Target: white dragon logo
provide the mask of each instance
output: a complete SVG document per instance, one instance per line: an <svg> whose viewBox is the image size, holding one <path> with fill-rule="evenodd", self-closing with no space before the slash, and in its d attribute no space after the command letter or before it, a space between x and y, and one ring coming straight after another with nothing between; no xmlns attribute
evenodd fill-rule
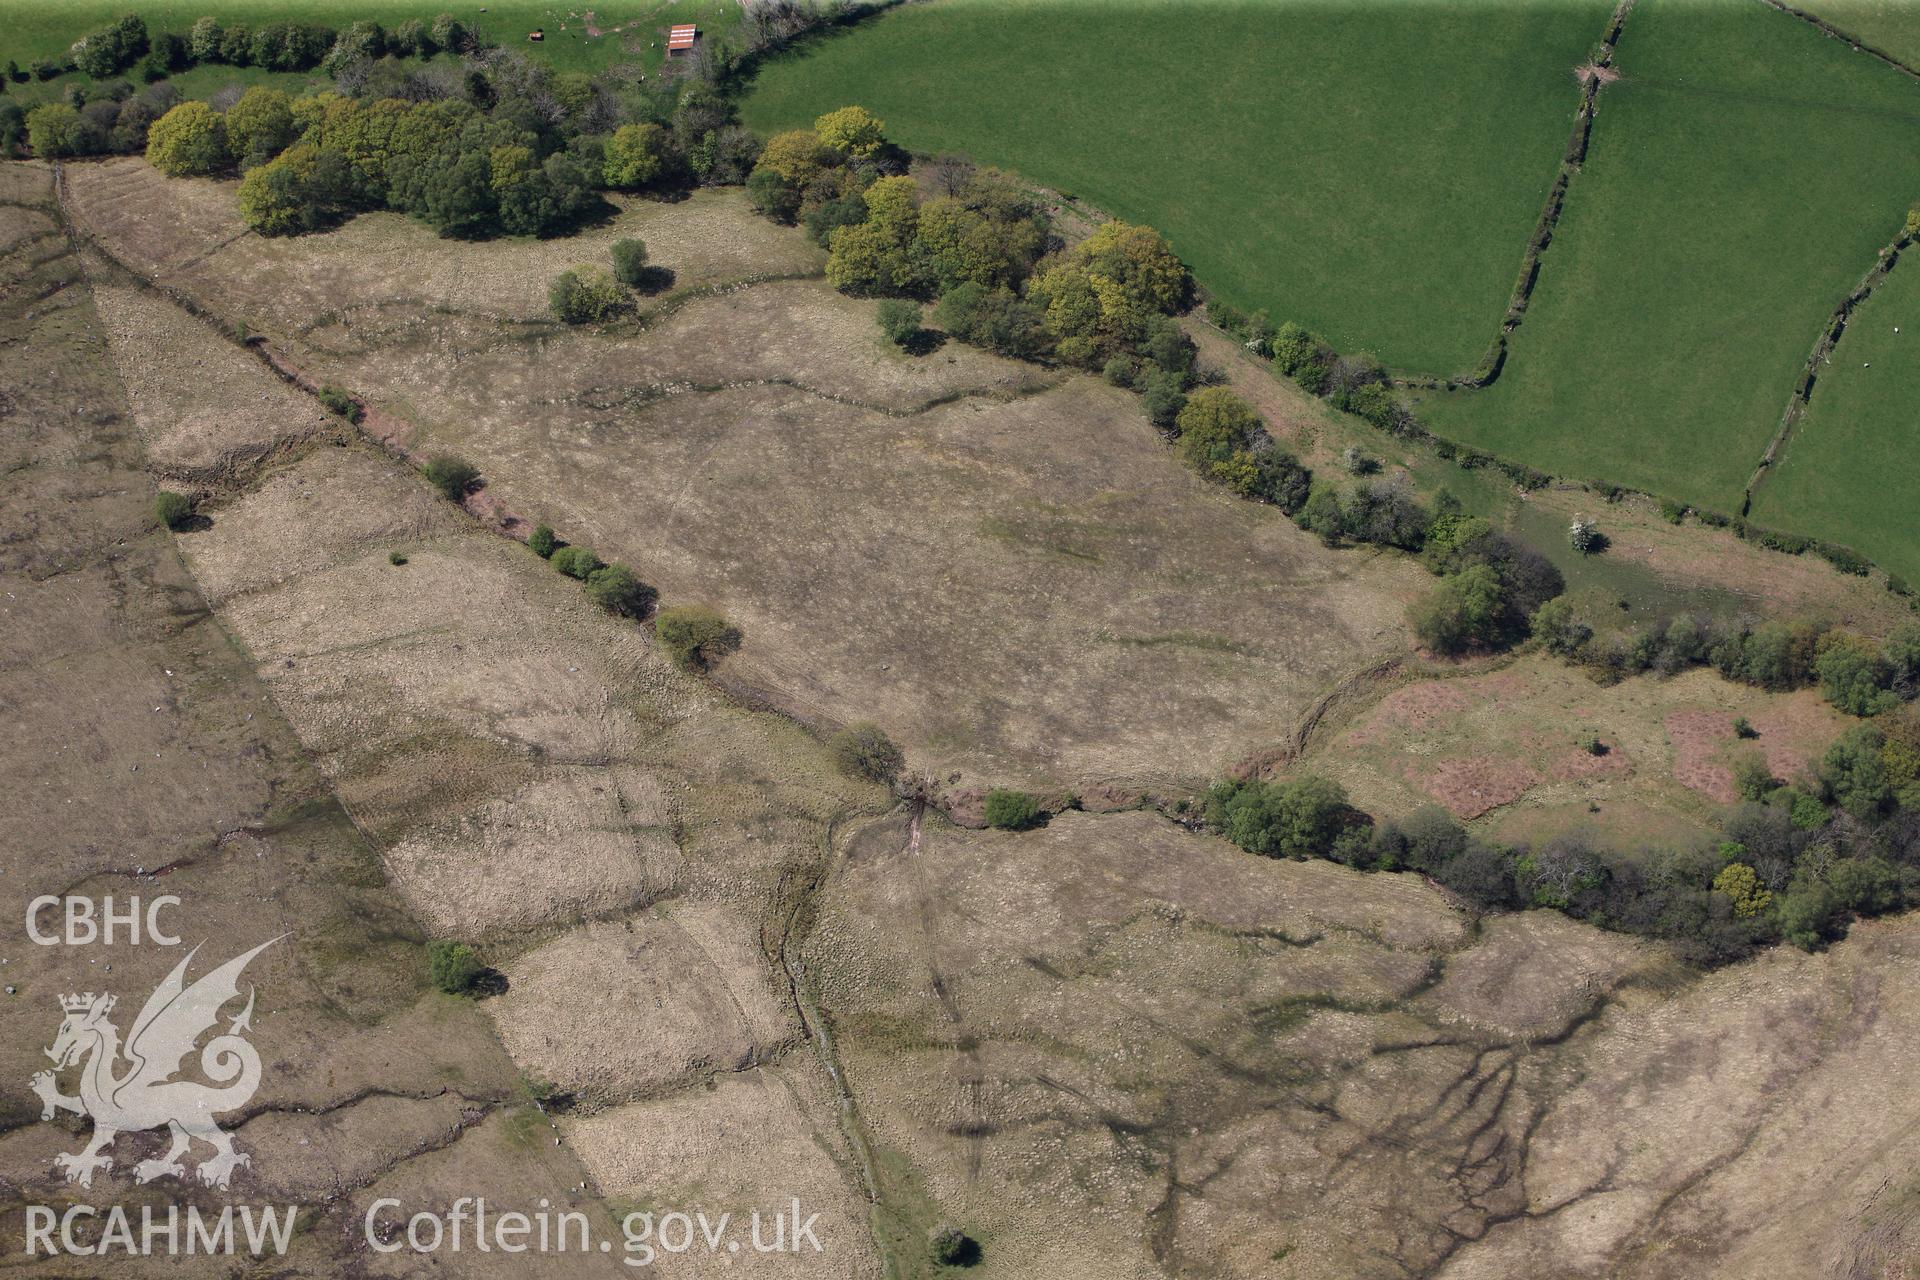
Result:
<svg viewBox="0 0 1920 1280"><path fill-rule="evenodd" d="M279 939L275 937L186 986L185 974L198 946L156 988L135 1020L123 1050L119 1031L107 1017L117 1001L113 995L88 993L60 997L65 1016L53 1045L45 1051L56 1067L34 1074L30 1084L43 1103L42 1120L51 1120L59 1109L93 1118L93 1136L82 1152L56 1155L54 1162L70 1182L89 1187L95 1170L112 1168L112 1156L103 1153L119 1133L168 1126L173 1143L164 1156L139 1162L134 1168L135 1179L142 1184L163 1176L186 1177L180 1159L195 1138L215 1148L215 1154L197 1164L196 1175L207 1186L226 1189L234 1169L251 1163L211 1117L243 1106L258 1088L262 1075L259 1054L241 1034L250 1029L255 996L249 987L246 1008L200 1050L199 1066L212 1084L174 1078L202 1035L217 1024L222 1006L239 996L238 979L248 962ZM54 1073L84 1062L77 1097L60 1094ZM130 1064L124 1074L114 1074L122 1057Z"/></svg>

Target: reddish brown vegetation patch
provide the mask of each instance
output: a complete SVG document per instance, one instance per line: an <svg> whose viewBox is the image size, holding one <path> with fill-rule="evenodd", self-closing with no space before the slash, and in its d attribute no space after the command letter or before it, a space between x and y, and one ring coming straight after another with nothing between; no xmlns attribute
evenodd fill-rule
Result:
<svg viewBox="0 0 1920 1280"><path fill-rule="evenodd" d="M1416 732L1467 709L1471 702L1456 681L1424 681L1397 690L1383 698L1366 722L1350 735L1351 742L1364 745L1385 741L1389 731Z"/></svg>
<svg viewBox="0 0 1920 1280"><path fill-rule="evenodd" d="M1699 709L1673 712L1665 719L1665 728L1674 753L1673 773L1676 780L1720 803L1731 803L1737 796L1731 771L1718 757L1725 743L1734 739L1733 716L1723 711Z"/></svg>
<svg viewBox="0 0 1920 1280"><path fill-rule="evenodd" d="M1760 752L1774 778L1790 782L1802 775L1842 728L1841 717L1826 704L1815 690L1804 690L1775 699L1748 716L1758 737L1740 746ZM1666 719L1666 729L1674 750L1674 776L1678 781L1718 802L1731 803L1738 799L1728 758L1739 753L1728 746L1736 741L1733 713L1705 709L1675 712Z"/></svg>
<svg viewBox="0 0 1920 1280"><path fill-rule="evenodd" d="M1603 754L1598 755L1578 747L1562 751L1546 768L1550 778L1561 781L1576 781L1604 777L1624 776L1633 773L1633 766L1626 753L1617 747L1611 747Z"/></svg>
<svg viewBox="0 0 1920 1280"><path fill-rule="evenodd" d="M1512 760L1505 761L1479 757L1443 761L1415 779L1419 786L1459 819L1470 820L1517 800L1540 779L1540 775L1524 762ZM1413 777L1420 771L1410 767L1408 776Z"/></svg>

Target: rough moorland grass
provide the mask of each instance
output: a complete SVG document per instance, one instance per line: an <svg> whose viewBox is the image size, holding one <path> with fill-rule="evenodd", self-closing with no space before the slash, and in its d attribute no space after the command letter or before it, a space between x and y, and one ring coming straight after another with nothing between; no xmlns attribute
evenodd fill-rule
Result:
<svg viewBox="0 0 1920 1280"><path fill-rule="evenodd" d="M806 123L823 110L859 101L886 119L891 137L917 152L961 151L1088 199L1111 214L1160 227L1205 285L1230 302L1308 324L1345 350L1371 349L1394 366L1448 375L1470 369L1493 340L1528 236L1555 175L1579 98L1572 71L1603 33L1611 0L1369 6L1320 0L1207 0L1191 3L1095 4L1085 0L947 0L899 9L767 66L745 105L747 121L764 132Z"/></svg>
<svg viewBox="0 0 1920 1280"><path fill-rule="evenodd" d="M482 14L476 5L448 0L302 0L296 5L280 0L64 0L56 5L37 0L0 0L0 67L11 57L25 67L35 58L62 55L80 36L125 14L138 13L153 31L186 32L198 17L210 15L224 22L256 26L275 21L299 20L340 27L364 18L392 26L413 17L428 21L441 12L451 12L501 45L522 49L562 70L595 71L616 63L639 62L650 70L664 59L664 29L673 22L696 22L705 34L718 34L738 26L740 7L736 0L619 0L577 8L544 0L494 0ZM582 15L591 7L596 28L604 32L637 24L616 34L588 37ZM544 41L534 45L525 38L535 28L544 31Z"/></svg>
<svg viewBox="0 0 1920 1280"><path fill-rule="evenodd" d="M1913 516L1920 507L1920 453L1914 449L1914 425L1920 413L1920 260L1904 258L1868 300L1855 311L1842 340L1816 382L1812 400L1777 463L1756 491L1754 519L1766 524L1812 532L1852 546L1908 580L1920 580L1920 525Z"/></svg>
<svg viewBox="0 0 1920 1280"><path fill-rule="evenodd" d="M1920 66L1920 7L1911 0L1787 0L1796 8L1814 15L1855 39L1911 66Z"/></svg>
<svg viewBox="0 0 1920 1280"><path fill-rule="evenodd" d="M1818 333L1836 304L1870 267L1920 191L1920 168L1912 143L1920 118L1920 85L1789 16L1748 0L1643 0L1629 17L1617 60L1626 78L1604 90L1591 149L1501 379L1485 391L1432 397L1425 407L1437 430L1559 474L1604 478L1723 510L1736 510Z"/></svg>

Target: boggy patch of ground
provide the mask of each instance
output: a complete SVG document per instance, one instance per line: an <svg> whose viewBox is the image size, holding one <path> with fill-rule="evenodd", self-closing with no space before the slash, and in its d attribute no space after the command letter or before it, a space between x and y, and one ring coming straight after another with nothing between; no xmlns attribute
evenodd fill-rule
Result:
<svg viewBox="0 0 1920 1280"><path fill-rule="evenodd" d="M1423 804L1439 804L1463 820L1482 819L1504 835L1532 835L1552 826L1543 815L1612 829L1625 817L1633 840L1689 837L1704 828L1714 805L1734 802L1731 765L1745 753L1762 756L1778 778L1793 780L1846 728L1847 719L1824 704L1816 691L1775 694L1722 680L1706 669L1671 677L1641 676L1607 687L1548 655L1524 655L1492 674L1417 679L1393 689L1315 746L1308 767L1344 782L1358 805L1378 814L1397 815ZM1758 732L1755 740L1736 739L1732 723L1744 715ZM1590 734L1606 749L1597 756L1584 746Z"/></svg>
<svg viewBox="0 0 1920 1280"><path fill-rule="evenodd" d="M0 759L8 799L0 849L0 1239L19 1261L26 1205L190 1203L215 1216L230 1201L295 1206L298 1228L276 1274L330 1278L355 1272L361 1193L436 1151L458 1164L470 1188L513 1186L517 1198L573 1206L584 1170L563 1147L502 1150L468 1140L474 1128L518 1114L516 1071L479 1009L425 992L419 947L424 935L386 882L377 853L357 831L181 562L172 538L152 523L153 486L133 405L116 379L100 314L77 261L55 240L0 251L0 338L6 398L0 417L0 704L7 724ZM53 1159L86 1145L90 1126L67 1113L45 1123L29 1078L45 1068L69 992L112 992L120 1002L110 1018L126 1033L147 996L195 944L193 977L277 936L243 979L256 994L250 1037L264 1064L259 1091L220 1119L249 1158L224 1193L168 1179L136 1189L132 1165L162 1152L164 1133L121 1134L109 1150L116 1163L84 1191L61 1180ZM116 903L174 895L181 901L157 917L184 945L114 944L33 945L24 932L29 900L50 893ZM179 1260L67 1258L32 1262L36 1274L179 1274ZM0 163L0 197L51 205L51 175L43 166ZM199 1274L226 1274L231 1259L198 1259ZM39 924L58 932L57 911L42 911ZM199 1146L188 1154L189 1170L211 1152Z"/></svg>
<svg viewBox="0 0 1920 1280"><path fill-rule="evenodd" d="M984 1233L984 1276L1139 1277L1188 1272L1267 1277L1512 1276L1744 1277L1786 1258L1788 1274L1817 1274L1822 1257L1913 1255L1887 1220L1882 1183L1907 1176L1918 1107L1896 1084L1920 1024L1908 987L1920 982L1920 926L1905 920L1866 925L1826 956L1784 951L1696 980L1653 945L1536 912L1472 924L1419 879L1249 858L1145 814L1067 815L1034 834L968 833L928 824L916 849L898 826L854 840L807 950L874 1143L903 1162L929 1195Z"/></svg>
<svg viewBox="0 0 1920 1280"><path fill-rule="evenodd" d="M642 327L566 333L413 307L387 317L376 306L444 274L472 250L395 222L413 264L378 289L352 272L327 277L324 317L281 312L269 329L265 299L289 296L274 272L315 272L339 250L333 237L236 243L166 277L223 318L247 317L311 368L413 425L402 444L471 457L505 506L633 565L671 601L704 600L721 608L745 631L746 645L721 671L729 685L819 725L874 718L909 747L914 767L990 783L1190 785L1292 736L1296 721L1329 685L1406 647L1402 608L1426 577L1405 560L1325 549L1278 514L1205 485L1183 469L1127 395L1086 377L1058 378L952 345L917 361L881 347L866 304L839 297L819 282L777 283L690 302ZM135 166L90 169L70 182L70 198L108 250L155 260L146 225L106 193L137 185L162 209L176 188ZM694 203L646 208L657 228L708 209ZM770 265L799 234L750 223L766 233Z"/></svg>

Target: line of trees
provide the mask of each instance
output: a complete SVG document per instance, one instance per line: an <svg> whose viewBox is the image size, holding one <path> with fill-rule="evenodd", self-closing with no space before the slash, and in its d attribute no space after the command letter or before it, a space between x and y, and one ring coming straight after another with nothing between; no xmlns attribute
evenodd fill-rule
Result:
<svg viewBox="0 0 1920 1280"><path fill-rule="evenodd" d="M1441 457L1467 470L1496 469L1522 488L1541 489L1554 482L1555 477L1536 468L1435 437L1396 393L1387 372L1371 354L1342 355L1321 339L1293 322L1275 324L1264 310L1248 312L1221 300L1208 302L1208 316L1252 353L1270 360L1275 374L1292 380L1304 390L1394 436L1424 441ZM1846 546L1749 523L1746 519L1664 499L1659 503L1663 518L1677 525L1690 515L1707 527L1727 529L1742 539L1789 555L1816 553L1845 573L1864 577L1873 567L1868 559ZM1603 480L1585 481L1607 501L1618 501L1628 490ZM1911 587L1896 574L1887 573L1887 587L1898 595L1911 595Z"/></svg>
<svg viewBox="0 0 1920 1280"><path fill-rule="evenodd" d="M743 183L759 154L759 140L739 125L729 97L707 78L653 85L617 74L558 73L517 53L488 47L456 19L447 14L430 24L357 22L340 32L293 23L246 30L203 18L178 45L175 68L201 61L297 70L317 65L333 77L335 90L296 97L264 86L187 104L164 82L136 95L127 82L72 86L66 100L26 111L0 103L0 144L26 143L45 158L144 150L155 165L175 177L240 172L242 216L262 234L292 234L325 228L364 209L391 208L410 213L447 235L557 234L610 211L601 191L671 192L693 185ZM458 52L459 60L417 61L443 51ZM91 35L84 44L97 51L111 42Z"/></svg>
<svg viewBox="0 0 1920 1280"><path fill-rule="evenodd" d="M1400 820L1379 822L1353 807L1340 784L1310 775L1280 781L1234 780L1212 787L1201 810L1205 825L1250 852L1271 857L1324 858L1363 870L1417 872L1483 910L1553 909L1603 928L1664 939L1695 964L1715 965L1743 958L1761 946L1783 940L1810 949L1843 935L1849 921L1920 905L1920 811L1865 778L1892 735L1869 723L1856 728L1831 747L1804 788L1776 784L1729 814L1716 840L1677 850L1616 851L1576 833L1535 844L1491 842L1472 835L1441 808L1424 808ZM1905 749L1920 763L1920 737L1909 720L1899 729Z"/></svg>

